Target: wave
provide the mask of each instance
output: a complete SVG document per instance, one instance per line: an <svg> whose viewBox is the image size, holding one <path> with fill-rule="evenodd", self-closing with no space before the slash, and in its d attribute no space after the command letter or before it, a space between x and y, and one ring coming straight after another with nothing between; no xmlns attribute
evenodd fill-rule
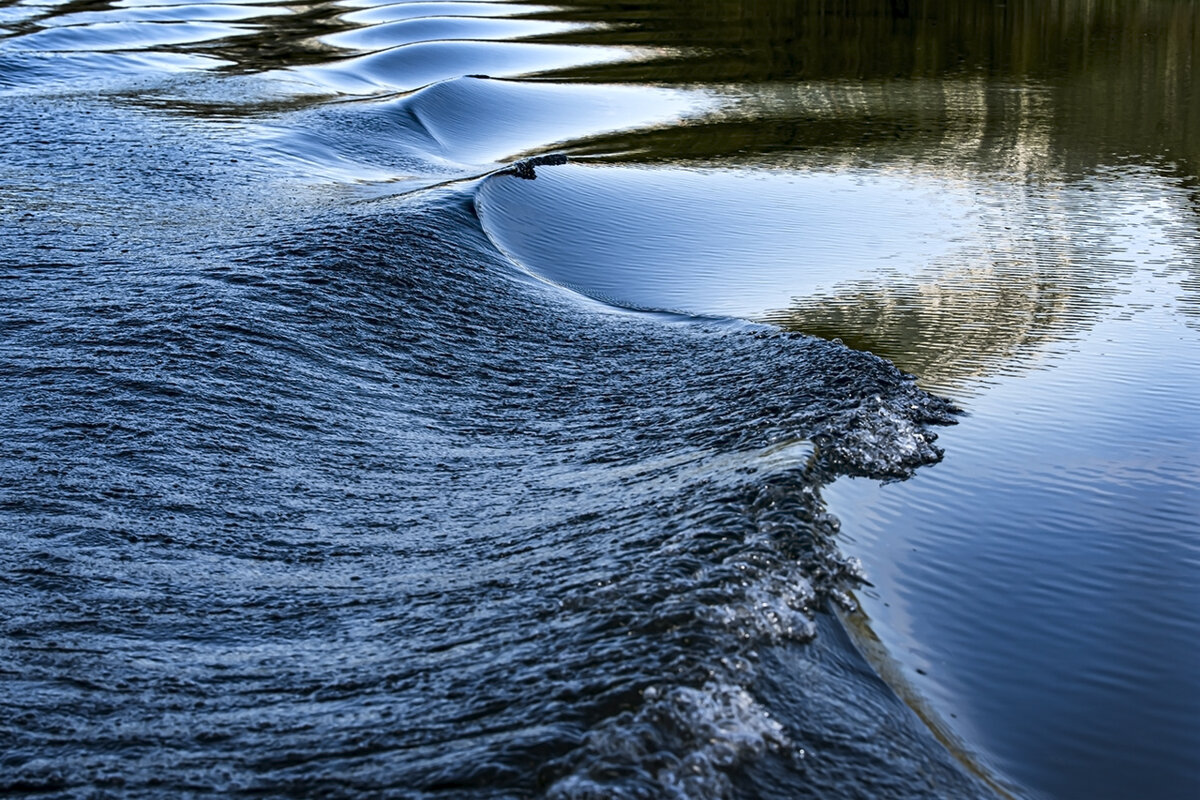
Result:
<svg viewBox="0 0 1200 800"><path fill-rule="evenodd" d="M952 188L941 182L849 172L833 174L743 170L693 170L574 166L542 171L534 182L493 178L480 187L477 202L481 219L497 245L534 274L592 297L625 307L714 316L761 317L799 297L812 296L859 284L878 284L919 273L951 255L973 225L969 204L954 202Z"/></svg>
<svg viewBox="0 0 1200 800"><path fill-rule="evenodd" d="M262 113L224 133L192 121L148 124L144 110L102 104L86 130L33 102L0 110L22 132L9 156L26 173L42 168L41 137L86 137L88 181L52 170L43 204L23 217L20 254L6 241L0 258L25 280L10 299L21 333L10 359L4 482L6 517L19 532L5 550L8 675L6 788L81 796L98 787L132 795L413 794L430 797L834 796L846 792L913 797L986 795L867 668L825 609L851 605L861 571L841 552L821 488L841 475L898 481L941 459L934 428L955 422L957 410L881 357L739 319L765 282L804 292L821 258L797 274L786 254L814 236L814 214L839 232L822 253L847 252L869 278L879 244L855 249L845 218L866 196L838 178L547 165L521 181L508 162L613 131L678 124L713 101L707 92L489 79L631 56L629 49L518 42L432 41L272 71L261 81L308 80L321 91L389 97ZM936 224L898 208L937 191L908 185L871 210L893 238L923 229L933 254L947 242ZM313 172L340 186L355 176L414 185L358 203L288 192ZM894 750L922 763L923 771L895 770ZM211 89L182 82L170 87L191 99ZM130 152L154 152L153 163L130 169ZM629 308L687 312L691 317L628 313Z"/></svg>

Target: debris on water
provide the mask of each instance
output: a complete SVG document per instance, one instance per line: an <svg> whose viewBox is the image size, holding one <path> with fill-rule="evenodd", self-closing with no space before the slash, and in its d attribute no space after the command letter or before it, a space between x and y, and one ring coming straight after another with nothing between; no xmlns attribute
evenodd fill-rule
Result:
<svg viewBox="0 0 1200 800"><path fill-rule="evenodd" d="M529 180L536 179L535 166L557 166L567 164L569 159L565 154L556 153L533 157L517 162L510 168L497 174L510 174L522 179Z"/></svg>

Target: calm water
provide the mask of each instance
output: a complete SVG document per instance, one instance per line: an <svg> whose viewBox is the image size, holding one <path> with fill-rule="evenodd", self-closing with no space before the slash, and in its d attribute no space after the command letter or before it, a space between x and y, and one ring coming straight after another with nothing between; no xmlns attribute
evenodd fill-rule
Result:
<svg viewBox="0 0 1200 800"><path fill-rule="evenodd" d="M1200 11L1188 2L835 2L314 3L46 2L0 5L0 790L43 797L784 798L1182 798L1200 792L1200 83Z"/></svg>

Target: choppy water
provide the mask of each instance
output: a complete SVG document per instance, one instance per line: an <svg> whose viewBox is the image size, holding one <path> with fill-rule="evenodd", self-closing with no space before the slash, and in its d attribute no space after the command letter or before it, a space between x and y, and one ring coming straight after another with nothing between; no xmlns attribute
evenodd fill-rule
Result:
<svg viewBox="0 0 1200 800"><path fill-rule="evenodd" d="M1200 395L1197 14L1189 3L712 3L696 9L671 3L179 3L121 0L0 6L0 540L0 788L36 796L759 797L1184 797L1200 793L1200 529Z"/></svg>

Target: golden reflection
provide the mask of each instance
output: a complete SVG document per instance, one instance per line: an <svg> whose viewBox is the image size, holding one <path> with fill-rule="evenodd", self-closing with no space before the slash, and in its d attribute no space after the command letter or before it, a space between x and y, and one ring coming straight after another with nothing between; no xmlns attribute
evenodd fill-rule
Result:
<svg viewBox="0 0 1200 800"><path fill-rule="evenodd" d="M800 298L789 308L767 313L761 320L792 330L829 339L839 339L850 347L879 355L918 377L923 387L937 391L960 390L966 381L986 375L1008 363L1029 363L1040 346L1069 334L1080 321L1096 309L1099 296L1078 297L1065 287L1055 286L1053 280L1025 271L1006 271L989 265L965 268L930 280L864 284L835 294Z"/></svg>

